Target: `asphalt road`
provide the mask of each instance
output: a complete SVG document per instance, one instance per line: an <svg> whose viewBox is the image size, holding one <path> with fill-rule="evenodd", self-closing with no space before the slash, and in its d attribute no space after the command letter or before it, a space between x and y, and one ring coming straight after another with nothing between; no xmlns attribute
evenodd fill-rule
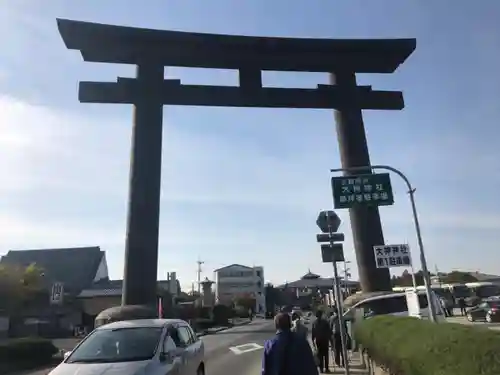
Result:
<svg viewBox="0 0 500 375"><path fill-rule="evenodd" d="M225 375L229 373L241 375L260 375L264 341L272 337L275 332L273 320L257 319L246 325L236 327L225 330L212 335L208 335L201 338L205 345L205 357L207 374L212 375ZM55 343L60 349L71 350L77 342L73 339L59 340ZM22 375L46 375L50 372L51 368L42 370L27 372Z"/></svg>
<svg viewBox="0 0 500 375"><path fill-rule="evenodd" d="M477 321L479 322L470 322L463 316L455 315L455 316L447 318L446 319L448 322L461 324L465 325L469 325L477 327L486 328L493 330L500 331L500 323L488 323Z"/></svg>
<svg viewBox="0 0 500 375"><path fill-rule="evenodd" d="M224 375L230 373L234 374L255 375L259 375L261 370L261 364L264 341L272 337L275 333L274 322L271 320L258 319L247 325L232 328L218 333L214 335L205 336L201 339L205 342L205 353L207 374L214 375Z"/></svg>

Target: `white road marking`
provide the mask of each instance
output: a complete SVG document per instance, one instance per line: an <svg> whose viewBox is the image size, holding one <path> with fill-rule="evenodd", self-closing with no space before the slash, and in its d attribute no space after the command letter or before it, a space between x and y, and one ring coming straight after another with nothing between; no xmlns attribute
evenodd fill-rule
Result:
<svg viewBox="0 0 500 375"><path fill-rule="evenodd" d="M264 348L263 346L256 343L247 343L249 344L244 344L228 348L235 354L238 355L262 349Z"/></svg>

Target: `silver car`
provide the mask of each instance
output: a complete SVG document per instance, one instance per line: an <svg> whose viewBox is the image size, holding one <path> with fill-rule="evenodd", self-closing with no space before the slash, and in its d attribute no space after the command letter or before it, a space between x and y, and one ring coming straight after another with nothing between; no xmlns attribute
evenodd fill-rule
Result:
<svg viewBox="0 0 500 375"><path fill-rule="evenodd" d="M144 319L114 322L97 328L76 346L73 351L66 353L63 362L50 372L49 375L72 375L76 374L97 375L117 374L124 375L205 375L204 343L199 339L187 322L176 319Z"/></svg>

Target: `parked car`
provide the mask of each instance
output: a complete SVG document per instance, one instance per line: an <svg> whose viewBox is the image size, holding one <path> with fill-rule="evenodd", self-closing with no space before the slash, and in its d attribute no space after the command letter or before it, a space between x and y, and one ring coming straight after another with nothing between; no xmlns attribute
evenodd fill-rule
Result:
<svg viewBox="0 0 500 375"><path fill-rule="evenodd" d="M71 351L65 354L63 362L50 372L49 375L100 374L109 373L124 375L205 375L204 345L186 321L175 319L140 319L114 322L99 327L92 332Z"/></svg>
<svg viewBox="0 0 500 375"><path fill-rule="evenodd" d="M477 305L473 307L467 311L467 320L471 322L478 321L485 321L489 323L496 322L500 322L500 300L484 300Z"/></svg>

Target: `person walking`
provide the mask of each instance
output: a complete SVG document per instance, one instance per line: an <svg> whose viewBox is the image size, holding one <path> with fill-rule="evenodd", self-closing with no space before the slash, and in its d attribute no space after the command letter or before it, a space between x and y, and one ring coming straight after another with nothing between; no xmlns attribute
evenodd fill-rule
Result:
<svg viewBox="0 0 500 375"><path fill-rule="evenodd" d="M338 315L338 311L335 309L330 319L330 322L332 334L332 343L334 355L334 359L335 363L338 367L345 367L345 362L344 353L342 349L342 339L340 327L340 320ZM346 336L346 346L349 342L349 338L347 326L344 321L344 332Z"/></svg>
<svg viewBox="0 0 500 375"><path fill-rule="evenodd" d="M308 330L308 328L303 324L299 314L293 312L292 317L292 332L296 333L297 335L301 336L307 340Z"/></svg>
<svg viewBox="0 0 500 375"><path fill-rule="evenodd" d="M447 304L445 298L441 297L440 299L440 303L442 308L445 315L445 317L449 317L449 312L447 306Z"/></svg>
<svg viewBox="0 0 500 375"><path fill-rule="evenodd" d="M264 345L264 352L262 360L262 375L319 375L311 347L306 339L299 335L291 331L292 325L291 318L288 313L278 313L275 318L276 335L271 339L266 341Z"/></svg>
<svg viewBox="0 0 500 375"><path fill-rule="evenodd" d="M460 312L461 316L465 316L467 314L466 307L465 299L463 298L459 298L458 301L458 307L460 308Z"/></svg>
<svg viewBox="0 0 500 375"><path fill-rule="evenodd" d="M312 331L312 340L316 350L319 368L320 372L329 373L329 344L331 340L332 336L331 325L327 320L323 318L323 311L317 311L316 315L316 319L313 324Z"/></svg>

